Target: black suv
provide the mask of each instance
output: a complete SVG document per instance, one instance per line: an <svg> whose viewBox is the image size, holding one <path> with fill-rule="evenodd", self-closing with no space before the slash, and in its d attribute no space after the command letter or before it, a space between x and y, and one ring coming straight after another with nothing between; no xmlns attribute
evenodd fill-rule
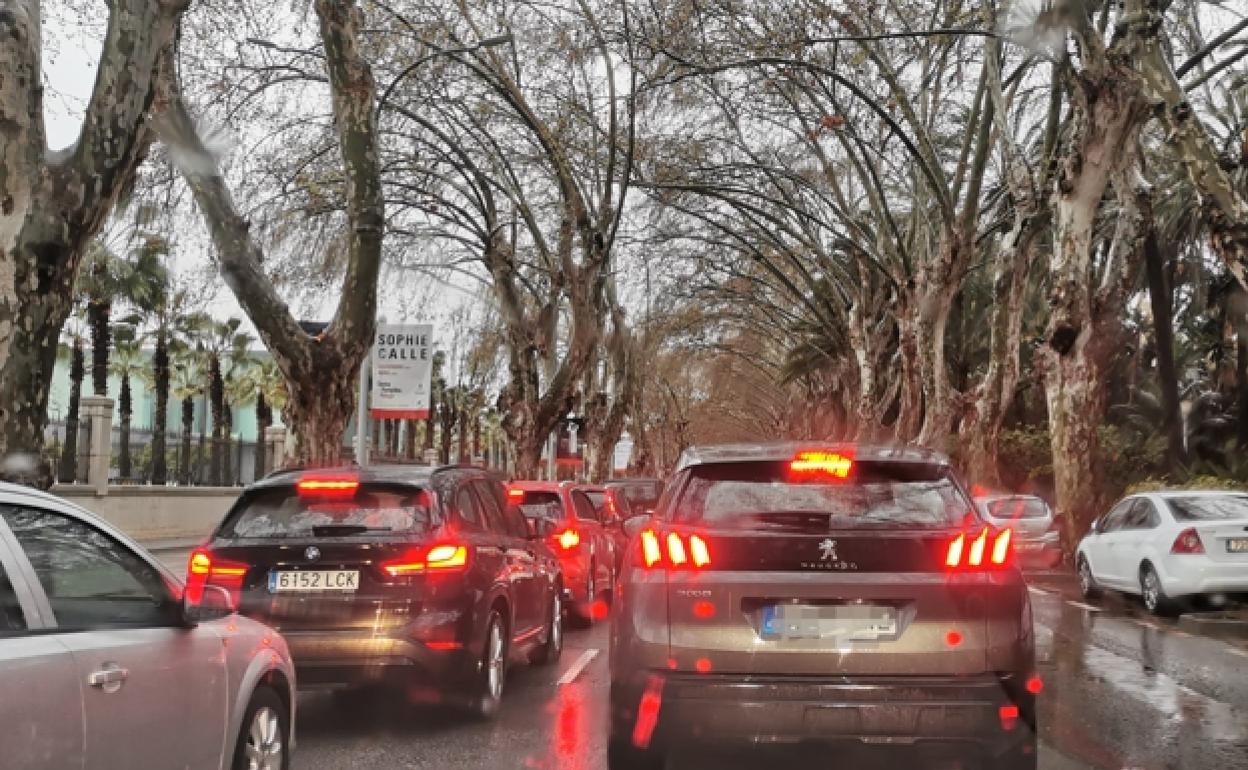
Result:
<svg viewBox="0 0 1248 770"><path fill-rule="evenodd" d="M508 663L524 659L550 664L562 649L562 581L558 561L514 506L508 506L502 484L478 467L390 467L326 469L280 473L247 487L208 542L190 555L188 582L220 585L233 593L240 612L274 626L288 640L300 684L388 684L437 700L466 694L464 705L487 717L499 707Z"/></svg>

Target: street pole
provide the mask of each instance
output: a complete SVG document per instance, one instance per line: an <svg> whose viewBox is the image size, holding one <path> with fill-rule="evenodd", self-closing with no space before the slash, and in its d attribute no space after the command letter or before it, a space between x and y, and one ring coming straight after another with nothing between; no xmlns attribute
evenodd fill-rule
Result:
<svg viewBox="0 0 1248 770"><path fill-rule="evenodd" d="M369 373L371 368L371 352L365 358L361 366L359 374L356 422L355 449L355 459L358 466L363 467L367 465L369 460L369 449L367 439Z"/></svg>
<svg viewBox="0 0 1248 770"><path fill-rule="evenodd" d="M557 436L553 433L548 436L547 444L548 454L547 472L549 481L557 481L556 470L556 465L555 454L557 446Z"/></svg>

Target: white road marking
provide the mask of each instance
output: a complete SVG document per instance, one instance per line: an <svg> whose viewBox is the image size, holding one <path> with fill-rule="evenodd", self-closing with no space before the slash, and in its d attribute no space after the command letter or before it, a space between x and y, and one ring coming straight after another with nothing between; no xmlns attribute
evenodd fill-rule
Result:
<svg viewBox="0 0 1248 770"><path fill-rule="evenodd" d="M1028 586L1029 592L1037 594L1046 595L1051 595L1051 592L1038 588L1034 586Z"/></svg>
<svg viewBox="0 0 1248 770"><path fill-rule="evenodd" d="M1230 647L1228 650L1229 652L1238 656L1244 657L1248 657L1248 650L1240 648L1234 647Z"/></svg>
<svg viewBox="0 0 1248 770"><path fill-rule="evenodd" d="M1087 611L1098 612L1102 612L1101 608L1095 607L1091 605L1085 603L1073 601L1068 601L1067 603L1073 606L1083 609Z"/></svg>
<svg viewBox="0 0 1248 770"><path fill-rule="evenodd" d="M558 685L566 685L572 683L588 665L598 654L600 650L591 648L584 651L569 668L558 680Z"/></svg>

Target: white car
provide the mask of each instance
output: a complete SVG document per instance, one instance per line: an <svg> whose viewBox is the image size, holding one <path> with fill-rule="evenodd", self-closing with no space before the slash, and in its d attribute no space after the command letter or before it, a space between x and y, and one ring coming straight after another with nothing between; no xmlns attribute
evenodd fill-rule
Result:
<svg viewBox="0 0 1248 770"><path fill-rule="evenodd" d="M267 626L232 613L229 592L201 581L184 583L132 541L99 518L50 494L0 483L0 724L1 768L17 770L180 768L203 770L288 770L294 726L295 672L284 639Z"/></svg>
<svg viewBox="0 0 1248 770"><path fill-rule="evenodd" d="M1141 595L1148 611L1161 615L1180 609L1188 599L1204 595L1223 601L1227 594L1248 592L1248 493L1219 491L1172 491L1133 495L1122 500L1095 522L1076 550L1076 565L1083 596L1091 598L1104 588Z"/></svg>

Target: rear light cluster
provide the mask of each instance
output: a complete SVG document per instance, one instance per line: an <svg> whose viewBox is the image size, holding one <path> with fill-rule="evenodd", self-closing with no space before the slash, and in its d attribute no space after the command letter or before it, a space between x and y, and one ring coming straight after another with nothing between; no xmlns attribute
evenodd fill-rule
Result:
<svg viewBox="0 0 1248 770"><path fill-rule="evenodd" d="M677 568L691 567L702 568L711 565L711 555L706 542L700 535L694 534L685 537L675 532L670 532L663 536L652 528L641 531L640 537L642 562L646 568L658 566Z"/></svg>
<svg viewBox="0 0 1248 770"><path fill-rule="evenodd" d="M468 561L468 547L463 545L442 544L410 552L400 559L384 562L379 565L382 570L391 577L403 577L430 572L442 572L457 571L466 568Z"/></svg>
<svg viewBox="0 0 1248 770"><path fill-rule="evenodd" d="M238 607L243 583L250 566L244 563L222 560L206 548L197 548L192 552L188 564L186 587L186 596L191 603L198 604L203 601L204 587L210 585L222 588L229 592L233 609Z"/></svg>
<svg viewBox="0 0 1248 770"><path fill-rule="evenodd" d="M985 526L973 538L968 540L969 533L959 534L947 547L945 566L950 569L1003 567L1013 563L1012 532L1011 528L1004 528L993 533Z"/></svg>
<svg viewBox="0 0 1248 770"><path fill-rule="evenodd" d="M576 548L580 545L581 540L578 530L569 528L555 535L555 541L562 550L566 551L570 551Z"/></svg>
<svg viewBox="0 0 1248 770"><path fill-rule="evenodd" d="M1205 550L1196 528L1189 528L1182 531L1177 537L1172 545L1171 554L1204 554Z"/></svg>

